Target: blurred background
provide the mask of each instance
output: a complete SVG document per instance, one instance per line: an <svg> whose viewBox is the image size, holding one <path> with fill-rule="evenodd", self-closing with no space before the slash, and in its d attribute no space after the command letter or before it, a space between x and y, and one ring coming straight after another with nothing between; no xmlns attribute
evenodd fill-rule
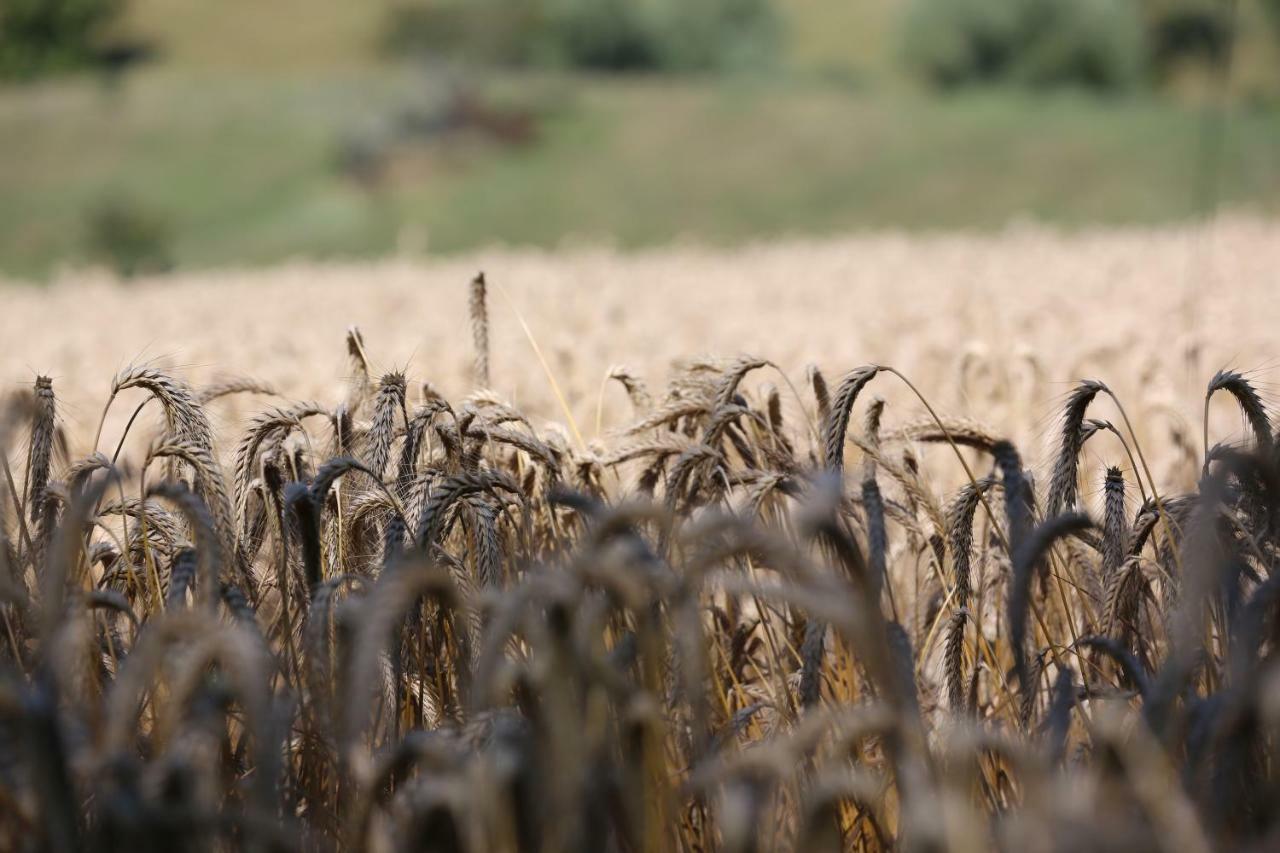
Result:
<svg viewBox="0 0 1280 853"><path fill-rule="evenodd" d="M679 241L727 245L776 236L819 235L868 228L918 229L995 228L1021 218L1066 225L1187 221L1224 207L1267 214L1280 207L1280 0L41 0L0 0L0 275L41 281L67 267L104 266L123 276L167 270L263 264L287 259L442 254L497 244L544 247L589 244L635 247Z"/></svg>

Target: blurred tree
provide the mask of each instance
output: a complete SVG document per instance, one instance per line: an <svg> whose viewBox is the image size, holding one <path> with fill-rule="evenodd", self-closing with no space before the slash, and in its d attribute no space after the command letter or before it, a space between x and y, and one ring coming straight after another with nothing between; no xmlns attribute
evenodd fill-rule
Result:
<svg viewBox="0 0 1280 853"><path fill-rule="evenodd" d="M129 197L114 197L104 201L87 213L87 244L91 256L107 264L120 276L127 278L140 274L163 272L173 267L171 250L172 228L170 221L164 214Z"/></svg>
<svg viewBox="0 0 1280 853"><path fill-rule="evenodd" d="M770 64L776 54L781 27L770 0L506 0L403 0L389 15L384 43L391 52L447 55L483 63L554 66L617 71L645 70L706 71L747 68Z"/></svg>
<svg viewBox="0 0 1280 853"><path fill-rule="evenodd" d="M983 82L1007 82L1032 86L1078 85L1098 90L1126 89L1141 80L1147 51L1140 12L1131 0L911 0L904 19L903 48L905 62L935 86L948 87Z"/></svg>
<svg viewBox="0 0 1280 853"><path fill-rule="evenodd" d="M743 70L770 64L778 49L782 31L771 0L704 0L698 3L687 0L648 0L638 4L646 16L643 23L659 67L676 70ZM573 0L580 4L590 0Z"/></svg>
<svg viewBox="0 0 1280 853"><path fill-rule="evenodd" d="M1157 73L1165 76L1180 65L1192 63L1213 65L1223 61L1227 53L1231 35L1226 5L1222 0L1145 0L1144 12L1150 37L1152 64Z"/></svg>
<svg viewBox="0 0 1280 853"><path fill-rule="evenodd" d="M21 79L88 65L100 59L105 33L123 9L123 0L3 0L0 4L0 78Z"/></svg>

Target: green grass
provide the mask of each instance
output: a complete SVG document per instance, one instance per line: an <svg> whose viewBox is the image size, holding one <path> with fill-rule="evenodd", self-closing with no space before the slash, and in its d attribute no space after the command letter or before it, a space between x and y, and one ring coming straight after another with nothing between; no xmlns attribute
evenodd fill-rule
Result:
<svg viewBox="0 0 1280 853"><path fill-rule="evenodd" d="M1194 214L1201 113L1154 99L1097 100L1081 96L1032 97L999 92L935 99L881 86L846 88L796 79L773 83L614 79L496 80L490 88L511 101L535 104L544 117L536 145L513 149L473 140L399 150L396 180L373 192L342 176L336 166L342 138L384 125L401 109L423 100L429 80L409 70L367 67L349 71L198 71L159 67L142 71L117 90L75 80L0 90L0 270L37 277L63 261L84 261L86 211L121 193L171 217L179 266L269 262L292 256L368 256L425 240L431 251L454 251L498 242L552 247L569 236L639 247L678 238L729 243L765 236L832 232L859 227L989 227L1025 214L1062 223L1178 221ZM1280 205L1280 113L1238 111L1231 116L1220 178L1223 202L1271 211Z"/></svg>
<svg viewBox="0 0 1280 853"><path fill-rule="evenodd" d="M1067 94L1041 98L999 91L934 100L904 87L892 67L897 0L777 0L787 28L786 74L774 81L568 78L490 79L488 88L517 103L532 104L543 117L536 145L512 150L471 138L442 144L395 147L393 179L372 190L343 176L337 166L344 139L380 134L401 111L423 102L440 81L377 63L376 45L389 0L220 0L132 0L123 30L156 42L165 59L110 89L86 79L0 89L0 271L41 277L59 264L87 261L88 220L106 199L123 196L171 221L175 262L184 267L269 262L292 256L367 256L425 244L431 251L456 251L494 243L554 246L569 238L641 246L682 238L726 244L775 235L825 233L863 227L994 227L1025 214L1063 224L1181 220L1195 214L1202 115L1191 107L1152 98L1097 100ZM1220 176L1222 202L1270 211L1280 206L1280 114L1239 111L1232 116Z"/></svg>

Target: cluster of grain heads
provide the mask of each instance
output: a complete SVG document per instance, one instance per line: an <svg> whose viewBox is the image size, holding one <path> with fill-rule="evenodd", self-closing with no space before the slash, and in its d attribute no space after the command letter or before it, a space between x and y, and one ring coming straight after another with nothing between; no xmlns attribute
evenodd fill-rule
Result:
<svg viewBox="0 0 1280 853"><path fill-rule="evenodd" d="M397 372L374 378L364 336L348 331L348 393L338 404L278 400L222 436L205 408L230 394L279 395L249 378L198 388L155 366L128 367L110 382L107 410L122 392L141 399L114 447L95 436L66 436L48 377L0 410L0 849L606 851L1273 849L1280 841L1280 780L1274 754L1279 716L1280 466L1265 403L1244 375L1220 372L1205 395L1227 390L1250 423L1249 444L1205 446L1200 487L1178 495L1153 481L1136 434L1106 385L1085 381L1069 394L1042 495L1019 449L980 421L936 412L905 376L885 364L854 368L832 386L811 366L803 394L769 361L748 357L679 363L663 392L621 365L607 372L632 401L633 423L597 426L603 441L588 448L556 427L539 428L491 389L485 280L469 286L477 392L453 401ZM927 418L861 393L907 387ZM1085 416L1100 394L1117 405L1121 427ZM155 400L158 426L139 415Z"/></svg>

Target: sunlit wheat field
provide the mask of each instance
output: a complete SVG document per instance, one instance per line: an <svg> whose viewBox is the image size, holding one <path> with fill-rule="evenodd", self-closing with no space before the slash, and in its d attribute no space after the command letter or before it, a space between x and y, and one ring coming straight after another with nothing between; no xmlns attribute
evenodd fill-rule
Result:
<svg viewBox="0 0 1280 853"><path fill-rule="evenodd" d="M25 850L705 851L1268 850L1279 844L1280 463L1272 405L1280 295L1280 223L1232 216L1193 227L1059 231L1023 224L992 234L875 234L732 249L486 251L463 257L233 269L119 282L87 270L2 292L0 435L0 849Z"/></svg>
<svg viewBox="0 0 1280 853"><path fill-rule="evenodd" d="M128 364L151 363L176 370L195 385L236 376L259 379L293 399L325 398L344 391L344 334L354 325L366 336L373 372L398 370L431 383L450 398L472 391L472 347L465 323L468 280L483 270L492 286L492 390L537 418L566 422L547 373L553 375L585 440L630 417L625 395L605 377L618 364L660 388L675 363L705 356L754 355L771 360L779 370L760 379L781 386L788 406L796 402L784 379L801 384L809 364L835 373L869 361L899 367L950 413L981 417L1023 441L1035 438L1053 415L1052 403L1081 378L1102 378L1136 404L1162 409L1159 420L1194 419L1205 376L1222 366L1254 371L1266 387L1280 312L1280 226L1268 221L1231 219L1206 227L1103 229L1065 233L1027 225L983 236L876 234L845 239L764 244L739 250L680 248L628 254L588 249L553 252L497 250L444 260L312 264L302 261L274 268L169 275L122 284L94 272L65 274L50 286L6 290L0 320L0 378L17 388L41 372L55 377L64 416L77 436L92 431L111 375ZM235 399L219 417L248 414L253 404Z"/></svg>

